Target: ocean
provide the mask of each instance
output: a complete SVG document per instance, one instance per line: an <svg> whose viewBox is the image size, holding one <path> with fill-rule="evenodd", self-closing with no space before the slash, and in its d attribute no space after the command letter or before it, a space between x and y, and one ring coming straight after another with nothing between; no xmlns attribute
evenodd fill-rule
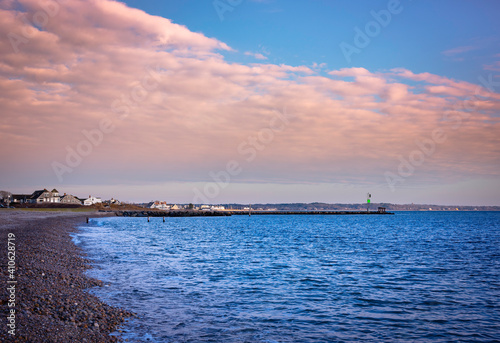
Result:
<svg viewBox="0 0 500 343"><path fill-rule="evenodd" d="M127 321L120 335L130 342L383 342L391 341L448 342L490 342L500 340L500 212L432 212L398 212L394 215L371 216L293 215L266 215L218 217L166 218L165 224L161 218L128 218L118 217L94 219L80 228L73 238L76 244L82 247L94 264L88 275L104 281L105 286L90 290L108 303L137 313L138 317Z"/></svg>

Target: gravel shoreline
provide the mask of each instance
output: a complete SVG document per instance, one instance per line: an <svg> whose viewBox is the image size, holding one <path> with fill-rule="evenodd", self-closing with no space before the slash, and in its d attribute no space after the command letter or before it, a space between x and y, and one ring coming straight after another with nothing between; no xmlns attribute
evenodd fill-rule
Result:
<svg viewBox="0 0 500 343"><path fill-rule="evenodd" d="M0 342L117 342L117 337L108 335L117 329L122 322L133 314L125 310L109 306L87 292L89 288L102 285L101 281L87 277L84 272L90 268L90 262L84 258L84 252L72 242L70 235L78 225L85 222L86 217L97 217L100 213L48 212L33 212L9 210L1 210L0 215L0 250L1 272L0 311L1 315ZM8 233L14 234L16 268L15 273L15 307L9 307L9 291L8 256ZM10 308L15 308L15 336L9 334L8 317Z"/></svg>

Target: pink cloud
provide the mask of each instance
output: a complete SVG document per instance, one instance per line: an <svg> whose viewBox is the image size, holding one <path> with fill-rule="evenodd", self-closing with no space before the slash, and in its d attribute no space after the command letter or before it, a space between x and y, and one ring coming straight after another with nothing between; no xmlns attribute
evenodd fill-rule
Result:
<svg viewBox="0 0 500 343"><path fill-rule="evenodd" d="M255 58L261 60L267 60L267 57L260 53L246 52L245 51L245 55L254 57Z"/></svg>
<svg viewBox="0 0 500 343"><path fill-rule="evenodd" d="M345 77L351 77L364 76L371 75L371 74L367 69L360 67L354 67L352 68L345 68L338 70L330 71L328 74L336 76Z"/></svg>
<svg viewBox="0 0 500 343"><path fill-rule="evenodd" d="M452 93L451 95L460 96L474 96L486 92L488 97L494 98L500 100L500 94L492 92L484 89L480 86L466 82L453 80L442 76L426 73L415 74L408 70L400 68L391 69L393 75L411 80L423 82L440 86L447 86L447 88L432 88L435 92L439 89L441 92L445 90Z"/></svg>
<svg viewBox="0 0 500 343"><path fill-rule="evenodd" d="M494 63L486 65L484 67L485 70L496 71L500 71L500 61L495 61Z"/></svg>
<svg viewBox="0 0 500 343"><path fill-rule="evenodd" d="M397 69L387 72L373 72L361 67L334 70L323 76L306 66L294 66L259 63L247 65L227 62L219 52L230 49L225 43L191 31L185 27L114 1L96 0L61 2L59 11L42 30L31 28L32 34L16 53L8 40L0 40L0 101L2 121L0 128L0 158L7 162L0 167L2 175L17 180L18 170L37 170L37 175L56 182L50 162L66 160L66 147L75 148L85 137L82 132L96 129L102 119L108 119L115 126L71 174L66 175L68 182L79 183L107 179L125 183L139 180L186 181L206 181L209 171L220 170L231 158L240 161L245 168L238 181L321 182L376 182L384 171L393 169L400 155L408 155L415 147L415 139L427 139L435 128L441 127L449 133L449 139L437 149L430 162L421 168L422 175L498 175L499 122L496 118L500 104L498 93L485 92L474 104L474 112L466 117L458 131L442 115L451 110L456 115L462 115L454 108L475 92L477 85L427 73L416 74L406 69ZM273 140L258 152L258 157L249 164L237 147L267 127L285 107L293 116L282 132L276 132ZM4 2L0 11L0 33L5 37L10 31L19 35L28 28L20 18L21 14ZM40 9L37 0L21 0L28 17ZM144 80L154 85L144 93ZM463 160L476 164L473 170Z"/></svg>
<svg viewBox="0 0 500 343"><path fill-rule="evenodd" d="M470 51L478 49L478 47L468 45L470 46L463 46L457 47L443 51L442 54L449 57L459 55L464 53Z"/></svg>

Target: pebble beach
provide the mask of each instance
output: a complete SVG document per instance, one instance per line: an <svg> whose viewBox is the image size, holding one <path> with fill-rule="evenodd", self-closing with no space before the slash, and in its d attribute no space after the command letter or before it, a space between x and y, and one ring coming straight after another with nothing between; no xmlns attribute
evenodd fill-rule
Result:
<svg viewBox="0 0 500 343"><path fill-rule="evenodd" d="M109 334L118 330L121 323L133 314L122 309L109 306L88 292L90 288L103 286L101 281L87 277L85 271L91 267L83 252L73 243L70 235L80 223L84 223L87 217L99 216L100 212L91 213L35 211L1 210L0 215L0 260L2 264L0 308L2 320L0 331L0 342L118 342L117 337ZM10 274L7 268L9 251L15 251L15 267ZM15 312L13 318L11 309Z"/></svg>

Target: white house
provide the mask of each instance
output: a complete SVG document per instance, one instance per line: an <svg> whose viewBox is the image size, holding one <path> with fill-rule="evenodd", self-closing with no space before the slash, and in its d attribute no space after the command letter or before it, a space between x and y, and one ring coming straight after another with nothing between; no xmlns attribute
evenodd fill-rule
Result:
<svg viewBox="0 0 500 343"><path fill-rule="evenodd" d="M220 205L201 205L200 208L200 210L205 211L220 211L225 210L225 207Z"/></svg>
<svg viewBox="0 0 500 343"><path fill-rule="evenodd" d="M94 197L90 195L88 196L90 197L84 200L84 205L86 206L90 206L94 204L101 203L102 203L102 199L97 197Z"/></svg>
<svg viewBox="0 0 500 343"><path fill-rule="evenodd" d="M146 206L149 208L154 208L163 210L167 210L171 209L171 206L169 205L164 201L153 201L155 202L151 202Z"/></svg>

